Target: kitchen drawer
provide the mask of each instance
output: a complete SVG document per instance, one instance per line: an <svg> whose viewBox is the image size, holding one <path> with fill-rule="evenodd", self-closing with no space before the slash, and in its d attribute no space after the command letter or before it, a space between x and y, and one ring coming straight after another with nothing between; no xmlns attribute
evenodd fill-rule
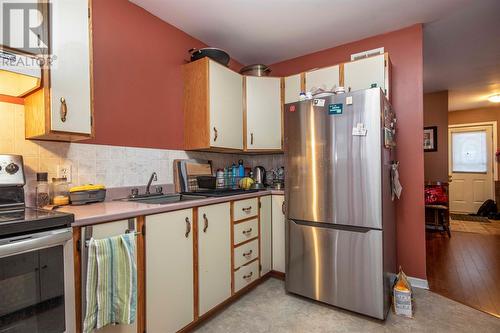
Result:
<svg viewBox="0 0 500 333"><path fill-rule="evenodd" d="M245 241L249 240L253 238L258 237L259 233L258 222L258 218L240 223L234 225L234 245L237 245Z"/></svg>
<svg viewBox="0 0 500 333"><path fill-rule="evenodd" d="M240 267L234 274L234 284L235 292L237 292L243 288L259 278L259 264L258 259L250 264L245 266Z"/></svg>
<svg viewBox="0 0 500 333"><path fill-rule="evenodd" d="M259 243L257 238L255 240L235 248L234 251L234 269L236 269L259 257Z"/></svg>
<svg viewBox="0 0 500 333"><path fill-rule="evenodd" d="M234 202L233 216L233 220L236 221L252 217L257 216L258 212L258 198L251 198L253 199L249 199L237 201Z"/></svg>

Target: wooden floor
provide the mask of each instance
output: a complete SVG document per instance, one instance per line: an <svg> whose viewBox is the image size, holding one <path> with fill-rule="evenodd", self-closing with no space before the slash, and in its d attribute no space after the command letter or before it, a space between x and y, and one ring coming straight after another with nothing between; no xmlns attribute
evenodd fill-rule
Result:
<svg viewBox="0 0 500 333"><path fill-rule="evenodd" d="M500 318L500 235L496 235L453 231L451 239L444 233L428 231L426 235L427 259L427 273L429 284L431 290L444 296L496 316Z"/></svg>

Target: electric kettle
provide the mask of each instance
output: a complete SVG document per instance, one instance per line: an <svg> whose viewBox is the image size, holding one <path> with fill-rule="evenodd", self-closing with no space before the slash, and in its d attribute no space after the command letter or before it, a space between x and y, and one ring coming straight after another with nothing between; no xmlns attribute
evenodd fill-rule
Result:
<svg viewBox="0 0 500 333"><path fill-rule="evenodd" d="M265 180L265 175L266 171L264 167L260 166L256 166L253 171L253 177L255 182L252 186L251 188L254 189L263 189L265 188L264 184Z"/></svg>

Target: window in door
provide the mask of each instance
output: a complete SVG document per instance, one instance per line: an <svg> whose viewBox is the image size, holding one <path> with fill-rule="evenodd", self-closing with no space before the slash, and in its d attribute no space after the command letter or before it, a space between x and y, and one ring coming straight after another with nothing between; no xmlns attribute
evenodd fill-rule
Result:
<svg viewBox="0 0 500 333"><path fill-rule="evenodd" d="M487 150L487 137L486 131L476 131L472 132L458 132L452 133L452 168L453 172L485 173L487 172L487 165L488 161Z"/></svg>

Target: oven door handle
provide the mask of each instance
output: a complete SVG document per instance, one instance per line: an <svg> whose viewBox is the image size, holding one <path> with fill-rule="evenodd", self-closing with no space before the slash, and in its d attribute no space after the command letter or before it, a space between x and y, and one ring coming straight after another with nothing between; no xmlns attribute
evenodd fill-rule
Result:
<svg viewBox="0 0 500 333"><path fill-rule="evenodd" d="M0 240L0 258L6 257L51 247L62 245L72 238L72 228L65 228L63 229L53 230L45 232L14 237L6 239Z"/></svg>

